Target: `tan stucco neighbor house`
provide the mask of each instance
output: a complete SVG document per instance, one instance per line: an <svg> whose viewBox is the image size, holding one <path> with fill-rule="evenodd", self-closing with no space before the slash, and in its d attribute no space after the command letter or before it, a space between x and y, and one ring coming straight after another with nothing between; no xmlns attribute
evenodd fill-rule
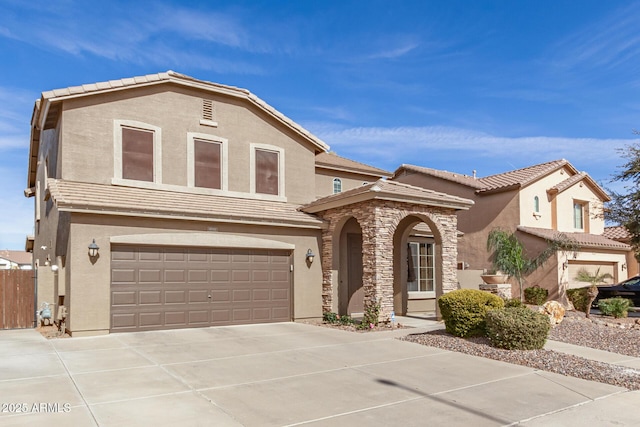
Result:
<svg viewBox="0 0 640 427"><path fill-rule="evenodd" d="M473 200L475 204L470 210L458 212L458 228L463 234L458 243L458 264L460 280L479 280L478 275L468 275L464 270L481 272L491 269L491 253L486 250L487 235L493 228L498 227L516 232L530 256L536 256L546 245L546 240L554 239L560 232L577 242L582 249L574 253L559 252L527 278L528 286L536 284L548 289L552 299L559 298L559 288L585 287L587 283L576 281L577 272L583 267L592 273L600 269L600 273L609 273L614 278L607 281L613 283L627 278L629 274L637 274L637 266L630 245L604 236L605 226L602 214L604 203L610 199L606 193L587 173L578 171L566 160L562 159L486 177L477 177L475 173L469 175L409 165L403 165L394 172L393 180ZM518 295L518 289L513 285L512 295Z"/></svg>
<svg viewBox="0 0 640 427"><path fill-rule="evenodd" d="M391 173L329 153L328 145L248 91L168 72L43 92L33 110L26 196L35 199L34 266L37 270L38 307L44 301L67 308L66 329L74 336L145 330L318 319L325 310L356 315L375 302L381 305L381 320L415 310L435 309L435 296L456 288L457 213L472 206L471 200L388 180Z"/></svg>

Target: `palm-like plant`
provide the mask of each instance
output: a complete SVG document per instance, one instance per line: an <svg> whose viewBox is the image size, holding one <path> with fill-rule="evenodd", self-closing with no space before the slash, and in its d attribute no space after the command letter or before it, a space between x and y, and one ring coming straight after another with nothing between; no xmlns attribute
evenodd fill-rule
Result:
<svg viewBox="0 0 640 427"><path fill-rule="evenodd" d="M577 273L575 279L582 282L592 283L587 292L588 300L586 307L586 317L590 319L590 312L591 306L596 297L597 297L598 291L597 285L602 283L609 278L613 279L612 275L608 273L604 273L600 274L600 269L599 267L593 275L585 268L581 268Z"/></svg>
<svg viewBox="0 0 640 427"><path fill-rule="evenodd" d="M531 258L527 257L523 246L514 233L500 228L495 228L488 234L487 245L487 250L494 250L494 256L493 263L496 268L517 281L519 287L520 299L522 302L525 276L526 277L542 265L550 257L559 250L570 251L576 252L579 247L575 241L560 233L552 240L547 240L547 247L539 254L535 257Z"/></svg>

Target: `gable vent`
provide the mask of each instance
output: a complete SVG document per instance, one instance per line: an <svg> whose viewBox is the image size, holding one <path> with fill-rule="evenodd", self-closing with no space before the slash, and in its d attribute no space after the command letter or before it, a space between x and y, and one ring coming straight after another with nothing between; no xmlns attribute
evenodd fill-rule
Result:
<svg viewBox="0 0 640 427"><path fill-rule="evenodd" d="M212 100L203 99L202 116L203 119L213 121L214 113L214 109Z"/></svg>

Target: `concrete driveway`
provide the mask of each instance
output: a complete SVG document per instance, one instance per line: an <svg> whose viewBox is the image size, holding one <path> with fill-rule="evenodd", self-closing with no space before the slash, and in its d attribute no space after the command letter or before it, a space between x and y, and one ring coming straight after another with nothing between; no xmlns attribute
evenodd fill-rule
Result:
<svg viewBox="0 0 640 427"><path fill-rule="evenodd" d="M0 331L0 425L93 426L177 425L181 426L392 425L422 426L459 425L489 426L522 423L526 425L606 425L609 421L623 426L637 421L637 405L640 395L615 387L396 340L396 336L416 331L407 329L391 332L353 333L304 324L274 324L121 334L98 337L46 340L33 330Z"/></svg>

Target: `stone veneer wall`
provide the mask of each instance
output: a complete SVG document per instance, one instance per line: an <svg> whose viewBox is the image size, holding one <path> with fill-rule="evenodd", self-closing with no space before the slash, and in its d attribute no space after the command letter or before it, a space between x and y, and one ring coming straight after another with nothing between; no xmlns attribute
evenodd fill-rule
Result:
<svg viewBox="0 0 640 427"><path fill-rule="evenodd" d="M341 227L349 217L354 217L361 226L363 238L363 283L365 298L365 309L379 301L381 306L380 321L388 321L393 310L393 250L394 252L393 237L401 220L411 215L424 218L432 229L437 243L440 247L442 256L442 277L441 288L436 291L437 295L457 289L456 265L457 261L457 217L454 209L424 206L407 203L378 200L371 200L321 212L317 214L329 222L329 227L322 234L323 312L332 311L333 300L335 290L333 284L333 270L334 245L338 249ZM340 224L340 229L336 234L336 229Z"/></svg>

